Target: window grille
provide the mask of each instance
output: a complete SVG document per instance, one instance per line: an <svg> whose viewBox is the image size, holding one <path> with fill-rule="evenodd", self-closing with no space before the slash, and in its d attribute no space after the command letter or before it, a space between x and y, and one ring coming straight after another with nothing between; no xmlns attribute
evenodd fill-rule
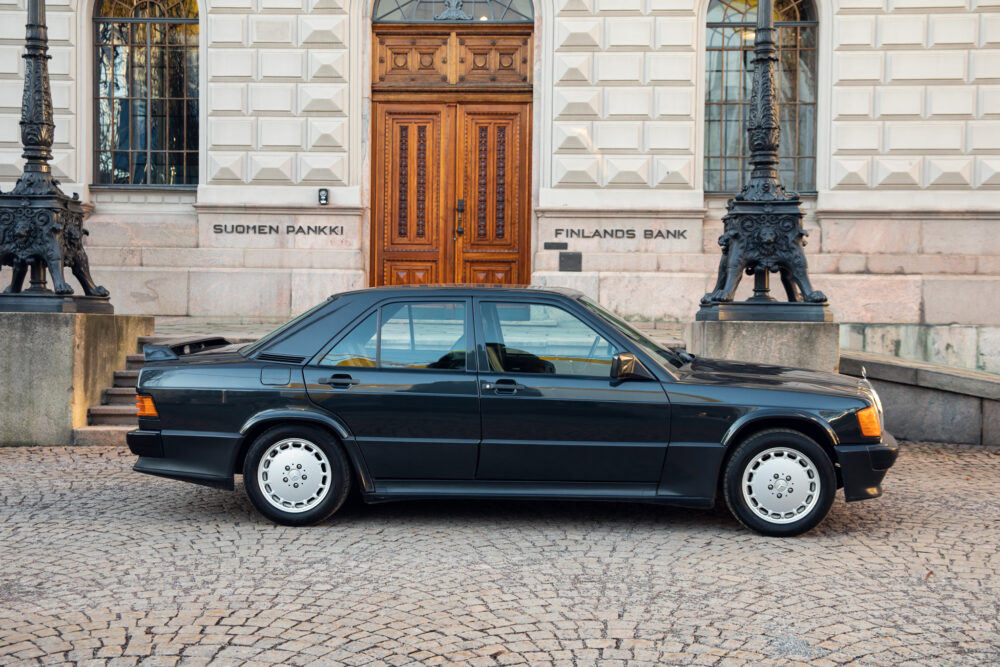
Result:
<svg viewBox="0 0 1000 667"><path fill-rule="evenodd" d="M707 20L705 131L705 192L731 193L740 189L749 175L746 123L753 73L753 52L757 15L757 0L711 0ZM810 0L776 0L774 12L779 63L777 86L781 130L780 141L780 178L784 187L797 192L815 192L817 61L818 22L815 7Z"/></svg>
<svg viewBox="0 0 1000 667"><path fill-rule="evenodd" d="M199 23L196 0L98 0L94 20L95 68L95 184L129 186L189 186L198 184L199 113L198 58Z"/></svg>

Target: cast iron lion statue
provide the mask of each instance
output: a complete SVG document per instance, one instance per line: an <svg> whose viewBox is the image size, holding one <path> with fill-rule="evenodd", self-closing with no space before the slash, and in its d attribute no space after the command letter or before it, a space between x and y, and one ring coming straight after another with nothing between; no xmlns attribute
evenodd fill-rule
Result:
<svg viewBox="0 0 1000 667"><path fill-rule="evenodd" d="M80 283L86 296L107 297L108 290L96 284L91 275L87 256L83 248L83 236L88 233L82 226L82 213L68 209L54 212L48 209L30 208L26 199L20 208L10 208L0 209L0 266L10 266L13 270L12 280L3 293L20 293L31 264L41 262L47 267L53 281L55 294L70 295L74 293L73 287L66 282L63 268L68 267Z"/></svg>

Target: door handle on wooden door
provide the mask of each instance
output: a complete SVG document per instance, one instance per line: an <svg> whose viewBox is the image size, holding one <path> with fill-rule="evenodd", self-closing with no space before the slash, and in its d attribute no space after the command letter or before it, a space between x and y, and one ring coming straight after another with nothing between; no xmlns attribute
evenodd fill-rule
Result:
<svg viewBox="0 0 1000 667"><path fill-rule="evenodd" d="M457 225L453 239L453 240L457 242L459 236L465 235L462 221L465 208L465 199L458 199L456 208L457 214Z"/></svg>

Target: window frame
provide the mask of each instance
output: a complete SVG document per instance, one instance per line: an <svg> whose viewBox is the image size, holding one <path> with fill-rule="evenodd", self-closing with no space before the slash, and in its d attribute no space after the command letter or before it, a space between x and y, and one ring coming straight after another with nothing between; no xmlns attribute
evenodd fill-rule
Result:
<svg viewBox="0 0 1000 667"><path fill-rule="evenodd" d="M707 20L707 12L702 27L705 40L704 80L705 86L702 98L703 111L702 128L704 136L702 151L702 175L704 186L703 191L706 196L730 195L734 193L723 184L721 189L709 189L709 159L726 160L735 159L742 163L738 173L739 177L735 190L740 191L748 182L750 173L749 152L744 156L742 151L747 149L745 113L750 103L750 96L737 102L740 109L740 154L726 155L723 138L720 138L719 155L708 155L709 140L708 123L710 106L717 106L720 110L720 132L725 123L724 110L735 103L726 100L719 102L709 102L709 60L711 52L717 52L722 62L721 83L724 89L726 76L725 53L736 51L732 49L708 47L710 30L729 28L743 30L756 30L756 21L731 22ZM794 159L793 183L781 185L804 196L817 194L819 88L821 41L819 13L815 0L805 0L811 4L815 20L779 21L776 16L774 23L776 55L779 59L777 66L778 82L780 86L782 48L780 34L781 28L813 28L815 44L812 50L815 55L813 76L813 102L804 103L813 107L813 146L811 155L800 155L797 139L794 154L784 156L779 155L779 165L782 157ZM795 189L798 182L798 164L801 159L812 159L812 187L808 189ZM795 101L783 103L777 98L779 118L782 108L794 104L796 111L796 140L799 133L798 121L801 96L797 90ZM711 10L712 2L708 2L706 12ZM753 47L748 50L752 61ZM752 62L749 76L753 76ZM740 53L748 51L741 47ZM720 172L725 173L724 164ZM772 8L777 12L777 5ZM795 52L802 50L796 47Z"/></svg>
<svg viewBox="0 0 1000 667"><path fill-rule="evenodd" d="M309 365L327 369L348 369L369 372L428 372L433 373L452 372L478 373L478 356L472 318L473 305L471 297L443 297L430 297L412 298L398 297L379 302L364 310L335 335L314 357ZM466 364L465 369L409 368L386 368L382 366L382 354L381 343L383 319L382 308L396 304L412 304L441 303L455 304L460 303L465 306ZM337 345L347 337L373 313L376 313L376 363L375 367L351 366L335 366L324 364L323 360Z"/></svg>
<svg viewBox="0 0 1000 667"><path fill-rule="evenodd" d="M196 191L201 179L201 108L202 98L201 75L201 55L202 37L200 29L201 17L172 18L163 17L155 18L111 17L98 14L102 0L94 0L94 10L91 21L91 81L93 90L92 99L92 151L93 165L91 170L89 187L97 190ZM97 53L103 43L99 39L99 29L102 24L147 24L146 44L148 49L151 42L151 24L176 25L198 25L198 44L192 47L184 43L185 50L192 48L197 57L198 75L197 97L172 98L168 97L152 97L151 70L147 60L146 73L146 95L147 113L145 150L134 150L130 147L125 151L116 151L113 145L108 151L102 151L100 145L101 125L99 107L101 99L123 99L115 97L101 98L100 82L101 64ZM151 124L148 120L151 116L151 102L155 100L181 100L186 104L192 101L198 102L197 124L198 134L196 150L169 151L154 151L151 146ZM186 162L188 153L194 153L196 157L196 178L194 183L162 184L149 183L152 154L158 152L166 154L180 152L185 156L184 173L186 178L188 168ZM129 179L132 179L132 154L146 153L146 183L114 183L114 169L112 156L112 174L110 183L99 182L100 155L103 152L113 153L122 152L129 154ZM131 145L132 114L130 104L129 131L129 141ZM130 76L127 81L130 92L133 80ZM140 100L129 95L128 100ZM128 56L131 61L131 43ZM115 49L111 46L113 59Z"/></svg>
<svg viewBox="0 0 1000 667"><path fill-rule="evenodd" d="M616 355L625 352L636 352L628 345L624 344L619 335L611 335L603 321L595 322L591 317L591 313L574 301L572 307L561 299L519 298L508 296L492 296L475 298L475 319L478 363L483 373L501 377L546 378L567 378L583 380L613 380L610 376L610 367L608 376L558 373L546 374L509 371L495 371L490 367L486 344L485 323L482 314L482 306L487 303L502 304L517 304L553 307L559 309L575 318L616 348Z"/></svg>

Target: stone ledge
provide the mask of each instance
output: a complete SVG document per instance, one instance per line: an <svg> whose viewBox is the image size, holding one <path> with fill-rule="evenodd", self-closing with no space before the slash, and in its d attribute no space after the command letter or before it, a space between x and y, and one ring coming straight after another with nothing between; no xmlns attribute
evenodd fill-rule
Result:
<svg viewBox="0 0 1000 667"><path fill-rule="evenodd" d="M1000 400L1000 375L950 367L932 363L912 361L874 354L843 350L841 354L841 373L859 377L863 365L869 378L921 387L992 400Z"/></svg>

